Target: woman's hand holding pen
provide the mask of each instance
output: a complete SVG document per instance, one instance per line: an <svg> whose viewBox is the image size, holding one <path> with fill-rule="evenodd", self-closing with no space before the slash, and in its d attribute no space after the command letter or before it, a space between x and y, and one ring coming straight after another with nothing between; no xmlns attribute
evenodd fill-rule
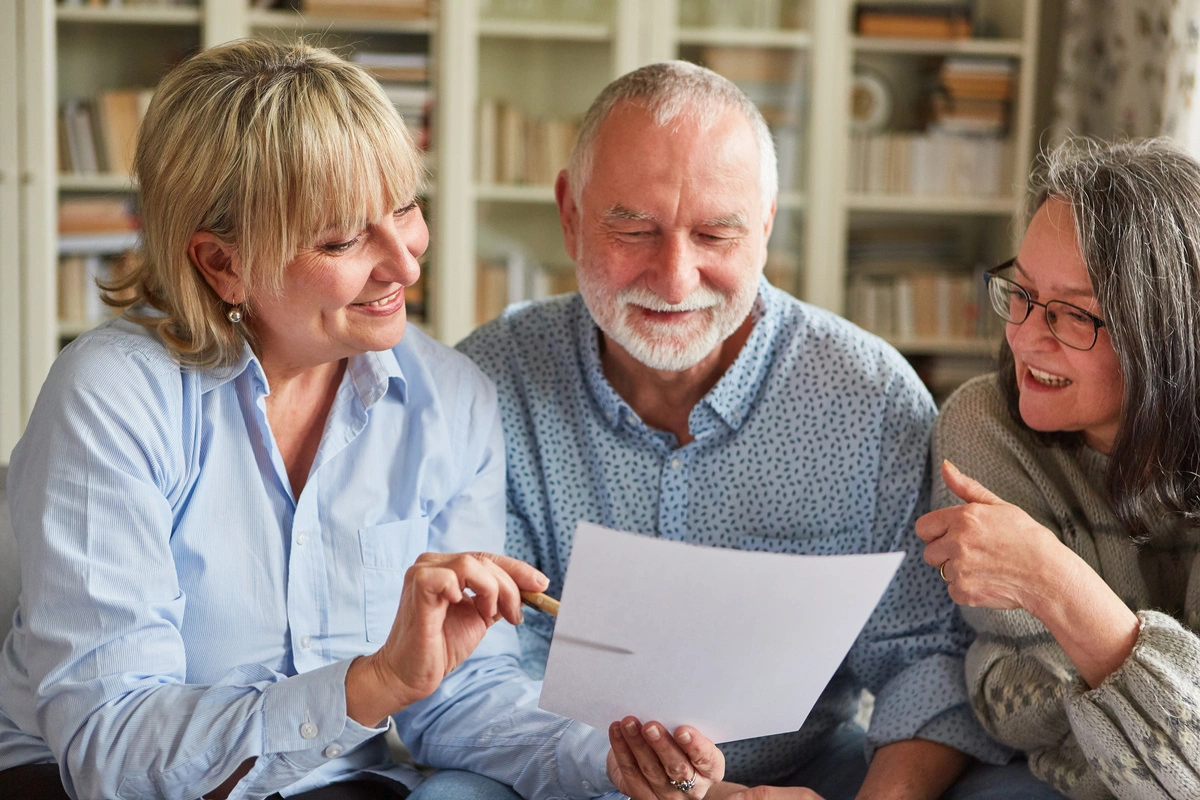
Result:
<svg viewBox="0 0 1200 800"><path fill-rule="evenodd" d="M690 726L680 726L671 736L660 723L650 722L643 725L634 717L627 717L608 728L611 748L608 760L608 773L619 791L635 800L698 800L705 797L711 787L722 780L725 766L723 754L712 742Z"/></svg>
<svg viewBox="0 0 1200 800"><path fill-rule="evenodd" d="M516 625L523 621L520 592L545 590L549 580L533 566L507 556L480 552L451 554L423 553L406 573L399 608L387 640L376 653L356 659L351 665L346 678L347 714L354 720L373 727L381 721L434 692L446 675L472 654L491 625L503 618Z"/></svg>

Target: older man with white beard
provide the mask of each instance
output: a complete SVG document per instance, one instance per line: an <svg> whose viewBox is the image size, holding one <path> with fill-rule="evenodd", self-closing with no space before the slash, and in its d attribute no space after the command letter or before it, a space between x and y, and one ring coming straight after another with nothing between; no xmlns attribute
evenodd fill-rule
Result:
<svg viewBox="0 0 1200 800"><path fill-rule="evenodd" d="M707 70L680 61L643 67L608 86L589 109L568 168L557 178L556 195L567 253L576 263L580 293L512 307L459 345L498 385L508 461L507 551L549 575L551 595L560 594L577 521L586 520L650 536L722 547L813 554L906 551L900 571L803 727L794 733L723 744L729 781L709 790L710 799L759 785L758 793L798 798L933 798L943 794L973 759L1002 764L1009 755L985 735L969 708L961 661L970 637L937 575L921 558L913 521L927 509L927 444L936 408L914 372L891 347L832 314L802 303L762 279L777 190L774 144L760 114L735 85ZM609 732L615 749L639 758L647 775L661 767L687 790L686 775L711 772L719 758L688 763L659 728L628 720ZM537 678L543 672L554 620L531 612L521 630L526 670ZM1007 775L1002 795L959 793L956 797L1043 796L1023 765L971 769ZM877 695L869 733L852 722L863 687ZM680 680L687 680L686 664L722 642L697 640L693 653L680 653Z"/></svg>

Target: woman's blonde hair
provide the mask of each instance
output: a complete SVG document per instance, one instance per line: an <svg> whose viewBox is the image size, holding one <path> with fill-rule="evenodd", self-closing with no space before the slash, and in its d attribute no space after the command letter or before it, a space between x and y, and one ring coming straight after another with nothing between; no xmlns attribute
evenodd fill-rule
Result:
<svg viewBox="0 0 1200 800"><path fill-rule="evenodd" d="M420 157L400 116L376 82L360 68L323 49L299 43L241 40L204 50L172 70L159 84L141 127L133 170L141 188L142 254L129 274L104 286L106 301L157 332L183 365L204 369L236 363L250 334L245 325L229 323L226 303L213 291L188 255L191 236L206 230L236 250L241 264L244 312L252 320L255 308L279 294L286 265L323 230L356 230L413 200L423 178ZM161 313L152 315L128 307L145 304Z"/></svg>

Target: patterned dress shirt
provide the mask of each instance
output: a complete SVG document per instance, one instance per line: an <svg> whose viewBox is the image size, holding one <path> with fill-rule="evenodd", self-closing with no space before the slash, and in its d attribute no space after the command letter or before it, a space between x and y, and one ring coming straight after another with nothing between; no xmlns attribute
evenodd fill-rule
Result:
<svg viewBox="0 0 1200 800"><path fill-rule="evenodd" d="M601 364L598 329L578 294L514 306L459 344L498 385L508 461L508 553L533 563L550 577L549 593L559 597L579 519L650 536L717 547L816 555L902 551L907 554L895 578L803 726L797 732L724 744L729 779L763 784L783 778L813 756L833 728L854 717L864 687L877 696L867 741L873 747L914 737L941 742L985 760L1001 764L1010 754L985 735L971 712L964 684L963 656L971 638L937 572L923 562L913 523L928 508L928 442L936 411L931 398L911 368L895 350L837 316L797 301L763 281L755 305L753 331L734 363L689 415L693 441L681 447L673 435L646 425L606 380ZM536 677L543 673L554 621L540 613L520 630L525 668ZM721 642L696 642L695 659ZM820 608L805 608L796 614L822 613Z"/></svg>
<svg viewBox="0 0 1200 800"><path fill-rule="evenodd" d="M57 358L10 465L8 493L23 582L19 609L0 658L0 768L56 761L74 798L195 798L207 793L246 759L257 759L230 798L290 795L367 771L415 786L417 771L391 761L383 730L363 727L346 716L345 675L352 658L376 650L388 636L407 569L423 551L499 550L503 544L504 457L494 388L467 359L411 328L396 349L350 358L304 489L296 499L266 416L267 379L248 347L233 370L182 370L159 341L141 327L119 319L76 340ZM401 739L421 763L468 769L499 779L531 798L585 798L613 789L605 773L606 734L537 709L538 685L520 670L515 629L501 622L436 692L393 718Z"/></svg>

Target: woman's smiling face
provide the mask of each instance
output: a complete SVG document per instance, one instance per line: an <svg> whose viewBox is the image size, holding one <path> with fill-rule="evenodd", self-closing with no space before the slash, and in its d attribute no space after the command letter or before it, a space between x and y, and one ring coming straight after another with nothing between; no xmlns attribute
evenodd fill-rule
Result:
<svg viewBox="0 0 1200 800"><path fill-rule="evenodd" d="M1106 328L1099 329L1095 346L1083 352L1063 345L1048 329L1043 308L1035 306L1024 323L1006 325L1006 337L1014 356L1021 417L1029 427L1042 432L1081 432L1089 446L1104 454L1110 451L1120 422L1124 393L1123 374ZM1014 280L1028 291L1032 299L1043 303L1056 299L1075 305L1103 319L1078 242L1070 204L1061 198L1051 197L1036 211L1023 240L1016 260Z"/></svg>
<svg viewBox="0 0 1200 800"><path fill-rule="evenodd" d="M417 260L429 243L428 231L418 206L414 202L360 231L328 231L321 235L313 246L302 249L285 269L282 292L255 307L250 320L258 340L261 358L291 369L331 362L364 352L384 350L395 346L402 338L406 325L403 288L416 282L420 272Z"/></svg>

